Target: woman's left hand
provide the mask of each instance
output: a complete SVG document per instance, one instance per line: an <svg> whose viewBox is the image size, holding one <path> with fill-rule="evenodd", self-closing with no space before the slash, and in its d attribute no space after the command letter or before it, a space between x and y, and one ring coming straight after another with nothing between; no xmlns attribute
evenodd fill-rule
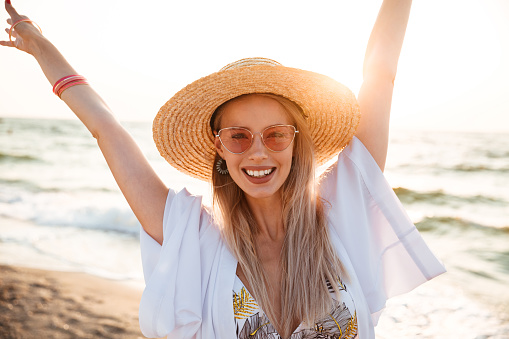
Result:
<svg viewBox="0 0 509 339"><path fill-rule="evenodd" d="M42 37L40 30L30 22L21 22L15 26L10 35L15 39L12 41L0 41L0 45L8 47L14 47L18 49L26 52L33 55L32 50L33 44L29 43L35 39ZM10 1L5 1L5 8L8 13L11 17L6 22L12 27L13 24L19 21L24 19L28 19L28 17L23 15L18 14L17 12L11 4ZM11 30L10 28L4 29L8 34Z"/></svg>
<svg viewBox="0 0 509 339"><path fill-rule="evenodd" d="M366 147L383 172L387 154L389 134L389 122L393 91L398 61L404 38L412 0L384 0L371 34L366 51L363 70L363 83L358 95L358 99L362 116L357 130L356 135Z"/></svg>

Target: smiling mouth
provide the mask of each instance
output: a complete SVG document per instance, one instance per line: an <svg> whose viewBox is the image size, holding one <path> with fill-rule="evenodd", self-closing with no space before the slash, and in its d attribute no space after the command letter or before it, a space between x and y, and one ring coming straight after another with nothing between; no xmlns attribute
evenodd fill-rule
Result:
<svg viewBox="0 0 509 339"><path fill-rule="evenodd" d="M244 169L244 172L249 176L255 178L262 178L266 176L271 174L275 169L276 168L270 168L272 169L260 170L250 170Z"/></svg>

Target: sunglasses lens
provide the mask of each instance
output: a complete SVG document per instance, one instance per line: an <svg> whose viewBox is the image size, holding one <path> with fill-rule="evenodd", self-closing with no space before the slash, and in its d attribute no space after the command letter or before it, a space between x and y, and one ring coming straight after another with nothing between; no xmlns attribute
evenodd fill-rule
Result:
<svg viewBox="0 0 509 339"><path fill-rule="evenodd" d="M228 128L220 131L219 136L222 143L230 152L235 153L242 153L247 150L250 146L252 141L252 134L247 129L239 128L231 128L233 129Z"/></svg>
<svg viewBox="0 0 509 339"><path fill-rule="evenodd" d="M263 132L263 141L267 148L273 151L278 152L285 150L289 146L293 140L295 135L295 127L288 125L283 126L277 126L271 127L267 129Z"/></svg>

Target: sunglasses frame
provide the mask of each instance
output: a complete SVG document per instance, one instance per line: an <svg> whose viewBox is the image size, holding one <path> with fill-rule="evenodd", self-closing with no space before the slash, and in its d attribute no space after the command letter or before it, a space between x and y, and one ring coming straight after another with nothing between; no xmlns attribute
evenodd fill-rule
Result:
<svg viewBox="0 0 509 339"><path fill-rule="evenodd" d="M263 144L269 151L278 153L282 152L288 148L293 142L295 138L295 135L299 132L295 126L291 125L281 124L272 125L265 128L260 132L256 132L254 133L248 129L243 127L229 127L220 129L215 136L218 137L221 143L230 153L235 154L242 154L249 150L253 143L255 135L259 134ZM221 139L220 135L221 131L228 130L230 129L242 129L247 131L252 135L251 141L248 147L244 151L239 153L233 152L225 145ZM294 131L293 137L289 144L283 149L279 151L273 150L266 145L263 136L263 134L266 130L275 127L292 127Z"/></svg>

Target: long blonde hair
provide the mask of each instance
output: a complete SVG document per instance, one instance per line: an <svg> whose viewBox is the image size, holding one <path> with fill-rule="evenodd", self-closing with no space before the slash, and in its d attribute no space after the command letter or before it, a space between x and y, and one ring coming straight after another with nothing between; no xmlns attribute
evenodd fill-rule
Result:
<svg viewBox="0 0 509 339"><path fill-rule="evenodd" d="M324 203L318 196L315 172L314 145L303 113L299 106L285 98L271 94L257 94L272 98L281 104L299 131L294 141L294 153L291 170L281 189L285 235L281 256L282 275L281 280L281 310L277 313L272 305L267 291L271 288L256 251L255 236L258 231L256 221L249 208L244 193L235 183L229 175L222 175L214 170L212 175L214 207L218 210L224 238L240 265L252 289L253 294L259 306L285 337L291 334L291 327L295 319L303 321L310 326L331 310L332 302L326 282L331 283L335 291L339 291L337 283L339 278L347 279L346 272L336 255L328 236L328 227L324 209ZM212 125L216 131L220 129L221 116L225 103L214 112ZM216 162L219 157L216 153ZM277 318L276 313L282 316Z"/></svg>

